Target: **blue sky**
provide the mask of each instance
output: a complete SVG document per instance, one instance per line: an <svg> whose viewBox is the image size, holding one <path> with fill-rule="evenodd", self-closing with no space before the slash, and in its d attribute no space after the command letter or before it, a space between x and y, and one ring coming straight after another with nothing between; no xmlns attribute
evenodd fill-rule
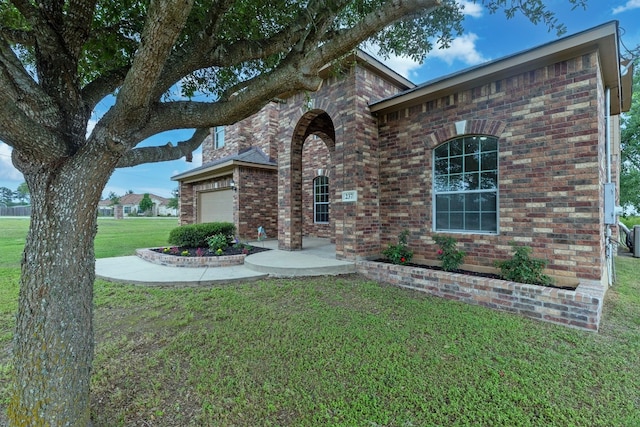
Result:
<svg viewBox="0 0 640 427"><path fill-rule="evenodd" d="M465 32L446 50L434 50L423 64L418 64L404 58L391 58L384 63L418 84L457 71L543 44L555 40L558 36L541 25L534 25L520 15L508 20L502 12L491 16L482 5L461 0L466 5ZM640 44L640 0L588 0L587 10L579 8L572 10L568 0L550 0L545 3L567 27L567 36L613 20L619 20L623 45L621 49L625 55L624 46L632 49ZM103 192L104 198L112 191L119 195L131 190L137 193L150 193L169 198L178 184L169 177L201 165L201 155L197 152L191 164L181 160L169 162L148 164L116 170ZM12 167L10 156L11 148L0 142L0 186L15 190L24 179L20 173ZM162 145L170 141L175 143L190 136L190 131L174 131L156 135L140 145ZM109 99L98 105L98 111L106 111L110 105Z"/></svg>

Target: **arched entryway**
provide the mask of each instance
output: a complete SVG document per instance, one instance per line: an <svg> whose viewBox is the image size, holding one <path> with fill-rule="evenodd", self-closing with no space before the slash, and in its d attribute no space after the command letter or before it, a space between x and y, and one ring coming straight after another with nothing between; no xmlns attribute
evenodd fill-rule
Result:
<svg viewBox="0 0 640 427"><path fill-rule="evenodd" d="M290 144L279 165L279 248L286 250L302 250L302 235L311 235L315 237L333 238L333 224L330 207L333 193L331 189L332 169L332 157L335 150L335 129L331 117L324 110L310 110L299 119L294 129Z"/></svg>

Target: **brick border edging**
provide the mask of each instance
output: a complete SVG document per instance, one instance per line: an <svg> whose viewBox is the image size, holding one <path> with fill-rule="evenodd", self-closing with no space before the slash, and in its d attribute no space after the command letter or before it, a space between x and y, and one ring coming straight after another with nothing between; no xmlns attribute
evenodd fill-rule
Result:
<svg viewBox="0 0 640 427"><path fill-rule="evenodd" d="M244 264L245 254L218 256L197 257L168 255L156 252L150 249L136 249L136 255L142 259L149 262L160 265L175 267L195 268L200 267L223 267L240 265Z"/></svg>
<svg viewBox="0 0 640 427"><path fill-rule="evenodd" d="M435 270L370 261L358 261L356 265L357 271L369 279L423 292L440 297L517 314L533 319L594 332L598 331L606 289L601 282L581 280L576 290L568 290L532 285L446 272Z"/></svg>

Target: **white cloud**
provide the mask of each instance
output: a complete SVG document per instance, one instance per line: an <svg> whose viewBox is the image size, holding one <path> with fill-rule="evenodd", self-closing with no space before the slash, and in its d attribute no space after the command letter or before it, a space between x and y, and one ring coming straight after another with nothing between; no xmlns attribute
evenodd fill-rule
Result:
<svg viewBox="0 0 640 427"><path fill-rule="evenodd" d="M473 33L470 33L454 39L449 48L445 49L435 49L429 53L429 57L434 57L442 60L449 65L452 65L454 61L460 61L468 65L475 65L486 61L487 60L476 48L477 35Z"/></svg>
<svg viewBox="0 0 640 427"><path fill-rule="evenodd" d="M421 67L421 64L407 57L392 55L388 58L384 58L377 54L378 48L377 44L363 43L360 48L397 73L406 78L408 78L413 71Z"/></svg>
<svg viewBox="0 0 640 427"><path fill-rule="evenodd" d="M483 15L483 10L482 5L471 1L466 0L462 0L457 3L463 7L463 13L474 18L479 18Z"/></svg>
<svg viewBox="0 0 640 427"><path fill-rule="evenodd" d="M98 120L91 119L88 121L87 128L86 137L89 137L98 122Z"/></svg>
<svg viewBox="0 0 640 427"><path fill-rule="evenodd" d="M193 152L192 161L190 164L190 169L193 168L198 167L202 165L202 161L203 159L201 150L196 152Z"/></svg>
<svg viewBox="0 0 640 427"><path fill-rule="evenodd" d="M612 11L613 15L618 14L626 11L640 8L640 0L628 0L626 4L622 6L615 7Z"/></svg>
<svg viewBox="0 0 640 427"><path fill-rule="evenodd" d="M407 57L402 57L394 55L387 59L377 58L387 66L405 78L409 78L411 72L420 67L420 64Z"/></svg>
<svg viewBox="0 0 640 427"><path fill-rule="evenodd" d="M12 181L18 181L22 182L24 179L22 173L17 170L13 165L11 160L11 156L12 148L6 144L0 141L0 179L4 179Z"/></svg>

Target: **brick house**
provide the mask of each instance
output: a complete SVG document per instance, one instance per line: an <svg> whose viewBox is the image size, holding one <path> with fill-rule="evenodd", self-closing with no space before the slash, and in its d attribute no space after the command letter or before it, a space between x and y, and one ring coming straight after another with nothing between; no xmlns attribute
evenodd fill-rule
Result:
<svg viewBox="0 0 640 427"><path fill-rule="evenodd" d="M138 214L140 203L144 196L144 194L136 194L130 193L119 197L119 205L118 209L121 209L121 214L125 216L134 215ZM149 193L149 196L153 204L150 214L152 216L177 216L177 209L169 207L169 199ZM109 216L114 216L114 209L113 202L109 199L104 199L99 202L99 209L105 214Z"/></svg>
<svg viewBox="0 0 640 427"><path fill-rule="evenodd" d="M281 250L301 250L303 236L329 237L336 245L336 256L341 259L362 260L379 258L382 250L407 228L415 262L437 264L433 234L451 234L467 254L464 269L492 272L494 261L511 257L510 240L531 246L535 256L549 260L547 272L560 282L577 284L580 280L607 281L607 231L616 218L605 207L605 192L616 188L619 157L619 114L630 108L632 71L621 70L618 23L610 22L580 33L416 86L362 51L356 53L340 71L331 66L322 71L323 82L317 91L274 100L253 116L238 123L214 129L203 145L203 166L173 177L180 185L180 223L234 221L242 238L256 238L258 226L264 227L269 237L277 237Z"/></svg>

